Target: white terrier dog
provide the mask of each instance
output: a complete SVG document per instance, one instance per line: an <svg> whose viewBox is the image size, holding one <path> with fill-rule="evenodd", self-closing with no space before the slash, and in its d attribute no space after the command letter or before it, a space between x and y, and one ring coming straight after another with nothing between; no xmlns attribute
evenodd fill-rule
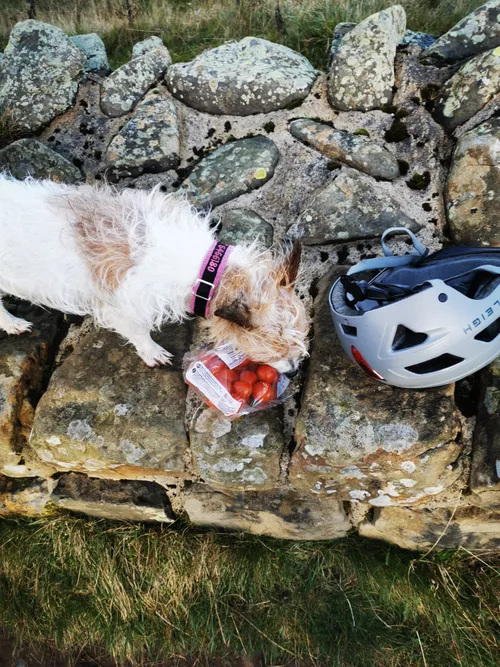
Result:
<svg viewBox="0 0 500 667"><path fill-rule="evenodd" d="M255 361L272 365L281 372L293 374L307 351L308 322L303 304L293 290L300 259L300 249L296 246L287 252L275 253L260 250L254 245L229 247L219 265L225 246L217 247L208 214L197 213L184 198L162 194L157 188L149 193L127 189L119 193L108 187L71 186L45 181L16 181L0 174L0 328L13 335L30 330L31 324L10 314L2 305L1 296L7 294L68 313L92 316L100 326L114 330L135 346L140 357L151 367L169 362L171 354L152 340L150 332L168 322L179 322L194 311L205 315L211 340L216 344L230 342ZM207 281L203 269L213 272L214 280Z"/></svg>

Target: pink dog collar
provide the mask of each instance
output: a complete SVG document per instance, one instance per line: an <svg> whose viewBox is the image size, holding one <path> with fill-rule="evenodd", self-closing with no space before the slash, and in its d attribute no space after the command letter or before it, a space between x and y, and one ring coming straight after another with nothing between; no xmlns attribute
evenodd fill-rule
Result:
<svg viewBox="0 0 500 667"><path fill-rule="evenodd" d="M209 250L202 263L199 275L192 290L192 296L190 304L190 311L196 315L207 318L209 314L209 305L216 287L219 283L233 247L216 241L212 245Z"/></svg>

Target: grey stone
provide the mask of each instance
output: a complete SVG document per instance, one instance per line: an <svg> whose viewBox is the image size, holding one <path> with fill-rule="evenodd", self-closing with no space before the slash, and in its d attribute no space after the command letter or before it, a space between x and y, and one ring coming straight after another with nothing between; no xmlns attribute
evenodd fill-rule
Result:
<svg viewBox="0 0 500 667"><path fill-rule="evenodd" d="M314 304L314 335L310 360L295 431L297 447L293 453L288 478L295 488L320 496L333 496L340 499L367 503L375 507L414 503L442 492L460 477L462 448L456 437L461 433L460 416L454 402L453 386L427 391L408 391L380 384L369 378L343 352L332 324L328 296L335 275L329 274L320 281L318 296Z"/></svg>
<svg viewBox="0 0 500 667"><path fill-rule="evenodd" d="M498 510L469 506L464 507L425 509L419 510L411 508L387 508L376 510L373 520L359 525L359 532L362 536L394 543L403 548L426 552L431 548L438 549L463 547L469 551L497 551L500 547L500 514Z"/></svg>
<svg viewBox="0 0 500 667"><path fill-rule="evenodd" d="M219 239L224 243L235 245L242 243L249 243L257 240L266 247L272 246L274 230L272 225L267 222L255 212L251 210L240 208L242 209L229 209L224 211L221 215L220 228L218 234Z"/></svg>
<svg viewBox="0 0 500 667"><path fill-rule="evenodd" d="M112 73L103 83L101 89L101 110L110 117L119 117L132 110L149 89L160 80L171 63L171 57L166 47L161 47L137 57L123 65Z"/></svg>
<svg viewBox="0 0 500 667"><path fill-rule="evenodd" d="M394 79L394 60L397 46L405 32L406 20L404 9L399 4L372 15L360 23L342 39L340 45L331 62L328 86L328 99L332 107L344 110L355 110L366 111L384 106L392 102Z"/></svg>
<svg viewBox="0 0 500 667"><path fill-rule="evenodd" d="M158 172L176 168L179 163L179 132L176 108L171 98L157 94L151 94L137 106L131 118L111 142L107 151L107 170L109 174L124 176L137 176L145 172Z"/></svg>
<svg viewBox="0 0 500 667"><path fill-rule="evenodd" d="M498 202L500 195L500 119L495 118L462 135L458 142L454 152L445 193L450 234L455 243L469 245L500 246L500 227L498 221Z"/></svg>
<svg viewBox="0 0 500 667"><path fill-rule="evenodd" d="M157 36L152 36L137 43L133 46L132 53L132 59L139 57L155 49L160 48L166 48L161 38Z"/></svg>
<svg viewBox="0 0 500 667"><path fill-rule="evenodd" d="M197 483L188 491L185 501L185 509L191 522L196 525L204 525L237 530L284 539L309 540L320 540L340 538L345 536L351 527L340 503L334 499L319 499L296 491L276 489L267 491L236 493L232 494L215 492L208 485Z"/></svg>
<svg viewBox="0 0 500 667"><path fill-rule="evenodd" d="M271 140L263 136L257 136L228 143L212 152L199 163L180 187L197 206L208 205L214 207L262 186L272 177L279 158L279 151Z"/></svg>
<svg viewBox="0 0 500 667"><path fill-rule="evenodd" d="M406 51L397 53L395 63L395 83L397 90L393 99L393 104L399 108L411 109L415 103L430 103L437 97L442 86L454 73L454 68L443 66L439 67L423 63L419 57L420 50L415 47L409 47Z"/></svg>
<svg viewBox="0 0 500 667"><path fill-rule="evenodd" d="M201 478L213 487L223 490L233 490L272 489L278 484L280 471L280 458L284 445L284 440L280 410L276 408L247 415L233 421L229 421L208 408L204 408L196 414L190 428L190 442L194 465Z"/></svg>
<svg viewBox="0 0 500 667"><path fill-rule="evenodd" d="M76 35L69 38L77 48L85 54L86 58L85 71L99 74L100 75L107 75L111 70L108 60L104 43L98 34L94 33Z"/></svg>
<svg viewBox="0 0 500 667"><path fill-rule="evenodd" d="M486 497L500 508L500 360L498 359L481 372L481 391L474 435L470 481L470 487L473 492Z"/></svg>
<svg viewBox="0 0 500 667"><path fill-rule="evenodd" d="M303 142L319 151L329 159L337 160L379 179L393 180L399 176L399 170L398 163L394 155L385 148L361 135L354 135L308 119L299 119L291 122L289 128L292 135Z"/></svg>
<svg viewBox="0 0 500 667"><path fill-rule="evenodd" d="M437 98L434 113L435 119L444 126L447 131L451 132L471 118L500 93L500 46L473 58L464 64L446 83Z"/></svg>
<svg viewBox="0 0 500 667"><path fill-rule="evenodd" d="M410 30L406 30L400 44L402 46L416 45L423 49L428 49L431 45L435 43L437 37L421 32L417 32Z"/></svg>
<svg viewBox="0 0 500 667"><path fill-rule="evenodd" d="M171 523L176 519L164 488L157 483L134 480L111 480L91 478L79 473L69 473L61 475L51 498L52 503L57 507L101 518L113 520L150 522Z"/></svg>
<svg viewBox="0 0 500 667"><path fill-rule="evenodd" d="M34 139L19 139L0 151L0 171L5 171L21 181L29 176L39 180L48 179L58 182L72 184L83 180L83 175L77 167L61 155L53 151L46 145Z"/></svg>
<svg viewBox="0 0 500 667"><path fill-rule="evenodd" d="M246 37L238 42L230 42L214 49L205 51L191 62L175 64L169 70L166 77L166 82L173 95L189 106L202 111L215 114L227 114L243 116L274 111L302 101L307 96L318 73L307 59L288 48L260 38Z"/></svg>
<svg viewBox="0 0 500 667"><path fill-rule="evenodd" d="M140 479L150 481L163 481L186 476L185 459L188 443L183 423L186 391L181 370L181 360L190 342L190 326L186 324L166 326L157 340L174 354L173 365L153 371L140 360L132 346L125 346L119 336L107 330L92 330L74 344L74 349L52 375L49 386L38 404L32 434L31 443L41 460L64 472L80 472L112 479Z"/></svg>
<svg viewBox="0 0 500 667"><path fill-rule="evenodd" d="M288 235L307 245L311 245L369 238L380 236L385 229L392 226L404 226L416 232L421 226L402 212L398 203L368 177L353 169L345 168L330 183L314 192L305 205L298 219L288 230Z"/></svg>
<svg viewBox="0 0 500 667"><path fill-rule="evenodd" d="M327 65L327 69L329 69L333 58L335 54L340 46L342 38L356 27L357 23L347 22L341 22L336 25L333 32L329 55Z"/></svg>
<svg viewBox="0 0 500 667"><path fill-rule="evenodd" d="M27 132L34 132L70 107L73 103L78 87L78 83L84 71L85 56L70 40L61 29L32 19L16 24L11 33L8 44L5 50L0 77L0 113L9 110L20 127Z"/></svg>
<svg viewBox="0 0 500 667"><path fill-rule="evenodd" d="M1 68L3 58L3 54L4 53L0 52L0 66Z"/></svg>
<svg viewBox="0 0 500 667"><path fill-rule="evenodd" d="M431 57L449 62L460 61L500 45L500 4L499 0L490 0L464 18L446 33L440 37L428 50L424 56Z"/></svg>

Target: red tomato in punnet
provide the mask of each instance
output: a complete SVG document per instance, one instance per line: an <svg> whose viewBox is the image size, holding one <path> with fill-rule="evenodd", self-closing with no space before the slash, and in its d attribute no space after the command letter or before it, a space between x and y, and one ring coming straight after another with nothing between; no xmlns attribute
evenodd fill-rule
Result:
<svg viewBox="0 0 500 667"><path fill-rule="evenodd" d="M240 381L247 383L252 386L257 382L257 376L253 371L245 370L244 371L240 373L239 378Z"/></svg>
<svg viewBox="0 0 500 667"><path fill-rule="evenodd" d="M277 381L278 377L278 372L272 367L268 365L261 365L257 367L256 372L258 379L269 384L272 384Z"/></svg>
<svg viewBox="0 0 500 667"><path fill-rule="evenodd" d="M236 381L233 386L232 391L233 395L237 395L241 400L247 401L250 396L251 396L252 392L252 385L246 382L242 381Z"/></svg>
<svg viewBox="0 0 500 667"><path fill-rule="evenodd" d="M214 375L220 383L224 385L230 392L232 386L234 382L238 381L238 375L235 371L228 368L224 364L224 368L212 374Z"/></svg>
<svg viewBox="0 0 500 667"><path fill-rule="evenodd" d="M202 356L200 360L212 374L214 374L228 367L226 365L216 354L208 354L203 356Z"/></svg>
<svg viewBox="0 0 500 667"><path fill-rule="evenodd" d="M267 383L262 381L258 381L252 388L252 398L254 399L254 403L263 403L269 401L271 397L271 386Z"/></svg>

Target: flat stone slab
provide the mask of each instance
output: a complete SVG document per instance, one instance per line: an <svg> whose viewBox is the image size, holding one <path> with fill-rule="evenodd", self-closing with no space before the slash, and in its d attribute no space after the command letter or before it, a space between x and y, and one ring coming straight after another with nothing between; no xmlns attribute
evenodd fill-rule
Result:
<svg viewBox="0 0 500 667"><path fill-rule="evenodd" d="M164 488L157 483L133 480L109 480L92 478L80 473L69 473L61 475L50 500L55 506L72 511L111 520L150 522L171 523L175 520L171 505Z"/></svg>
<svg viewBox="0 0 500 667"><path fill-rule="evenodd" d="M499 19L500 9L500 0L490 0L464 18L440 38L426 51L425 58L431 57L449 62L460 61L500 45L500 23Z"/></svg>
<svg viewBox="0 0 500 667"><path fill-rule="evenodd" d="M331 182L315 191L305 204L299 218L289 229L287 234L307 245L323 244L333 242L372 238L379 237L386 228L396 226L404 226L416 232L421 226L402 212L397 201L389 196L368 177L354 169L346 168L341 171Z"/></svg>
<svg viewBox="0 0 500 667"><path fill-rule="evenodd" d="M455 149L449 174L445 194L450 234L455 243L469 245L500 246L500 227L498 223L498 202L500 195L500 119L493 118L461 136Z"/></svg>
<svg viewBox="0 0 500 667"><path fill-rule="evenodd" d="M291 122L289 128L292 135L299 140L317 150L331 160L339 160L347 165L366 173L376 178L387 180L394 180L400 174L397 160L393 154L384 147L370 140L365 136L352 134L309 119L299 119Z"/></svg>
<svg viewBox="0 0 500 667"><path fill-rule="evenodd" d="M173 102L169 97L151 94L137 106L132 117L110 143L107 152L107 172L114 175L135 177L145 172L159 172L177 168L179 161L179 132L176 109Z"/></svg>
<svg viewBox="0 0 500 667"><path fill-rule="evenodd" d="M243 116L274 111L302 101L307 96L318 73L305 57L284 46L254 37L246 37L238 42L230 42L214 49L204 51L191 62L176 64L169 68L166 78L167 86L174 96L189 106L203 112Z"/></svg>
<svg viewBox="0 0 500 667"><path fill-rule="evenodd" d="M223 243L235 245L242 243L250 243L257 240L265 247L269 247L272 245L274 232L273 226L252 210L242 208L225 210L221 215L220 227L218 233L218 237Z"/></svg>
<svg viewBox="0 0 500 667"><path fill-rule="evenodd" d="M77 343L74 350L54 372L47 390L38 403L31 442L40 459L60 471L82 472L96 476L114 479L139 479L152 481L185 476L185 460L188 444L183 422L184 418L186 389L181 372L181 361L190 340L189 324L167 326L157 340L174 354L173 366L152 370L140 360L132 346L126 346L118 335L105 330L91 330Z"/></svg>
<svg viewBox="0 0 500 667"><path fill-rule="evenodd" d="M180 191L184 191L192 202L199 206L207 205L214 207L236 198L241 195L261 187L274 175L274 171L279 159L279 151L271 140L263 136L257 136L228 143L215 150L202 160L182 184Z"/></svg>
<svg viewBox="0 0 500 667"><path fill-rule="evenodd" d="M194 466L203 480L211 486L222 490L253 489L273 489L278 483L280 471L280 459L284 446L284 439L280 409L278 408L257 412L232 421L225 419L210 409L204 408L196 414L190 428L190 442Z"/></svg>
<svg viewBox="0 0 500 667"><path fill-rule="evenodd" d="M473 492L489 499L500 507L500 361L498 358L481 372L481 392L474 433L470 482L470 487Z"/></svg>
<svg viewBox="0 0 500 667"><path fill-rule="evenodd" d="M476 114L500 92L500 46L479 55L466 62L444 85L435 103L434 117L450 133L471 118Z"/></svg>
<svg viewBox="0 0 500 667"><path fill-rule="evenodd" d="M406 25L406 17L403 7L396 5L370 16L360 23L343 37L331 61L329 70L328 99L334 109L368 111L391 103L393 95L394 75L394 60L397 46L405 33Z"/></svg>
<svg viewBox="0 0 500 667"><path fill-rule="evenodd" d="M157 36L152 36L138 42L133 46L132 53L132 59L139 57L154 50L158 48L166 48L161 38Z"/></svg>
<svg viewBox="0 0 500 667"><path fill-rule="evenodd" d="M416 502L439 493L456 480L461 472L461 445L456 441L461 431L460 418L453 397L453 385L441 389L422 391L407 391L381 384L367 377L343 352L333 327L328 300L328 293L335 276L327 275L320 283L318 296L314 304L315 313L313 346L295 431L297 449L293 452L289 478L295 488L320 496L333 496L345 500L364 502L376 507Z"/></svg>
<svg viewBox="0 0 500 667"><path fill-rule="evenodd" d="M48 503L51 499L51 492L57 482L55 480L36 478L14 479L0 475L0 517L12 515L32 516L39 516L44 514Z"/></svg>
<svg viewBox="0 0 500 667"><path fill-rule="evenodd" d="M101 87L101 110L110 117L119 117L131 111L150 88L162 78L171 63L171 58L167 48L160 47L135 58L123 65L112 73L103 83Z"/></svg>
<svg viewBox="0 0 500 667"><path fill-rule="evenodd" d="M386 541L407 549L425 551L433 547L438 549L462 547L470 551L497 551L500 547L500 510L472 507L445 508L418 510L411 508L391 508L376 510L373 521L364 523L359 526L359 534L365 537Z"/></svg>
<svg viewBox="0 0 500 667"><path fill-rule="evenodd" d="M20 128L28 132L34 132L45 125L72 105L78 88L78 83L84 71L86 57L70 40L62 30L48 24L32 20L27 20L15 25L10 35L9 42L5 50L0 73L0 114L8 110Z"/></svg>
<svg viewBox="0 0 500 667"><path fill-rule="evenodd" d="M98 74L105 77L111 71L104 43L99 35L95 33L75 35L69 38L79 50L83 52L86 58L85 71Z"/></svg>
<svg viewBox="0 0 500 667"><path fill-rule="evenodd" d="M0 474L15 477L42 475L50 469L47 465L39 464L31 454L28 443L34 415L31 399L42 391L45 364L48 360L55 339L60 318L55 313L51 313L22 302L13 303L5 301L6 308L16 316L27 320L33 323L32 332L16 336L0 331Z"/></svg>
<svg viewBox="0 0 500 667"><path fill-rule="evenodd" d="M34 139L21 139L10 144L0 151L0 171L5 171L17 179L23 180L30 176L38 180L50 179L56 182L72 184L83 180L82 171L64 157L54 151L46 145Z"/></svg>
<svg viewBox="0 0 500 667"><path fill-rule="evenodd" d="M206 485L197 483L190 488L185 499L185 509L191 522L196 525L202 525L237 530L284 539L309 540L334 539L344 537L351 527L340 503L335 500L321 500L292 490L250 491L235 494L219 493Z"/></svg>

